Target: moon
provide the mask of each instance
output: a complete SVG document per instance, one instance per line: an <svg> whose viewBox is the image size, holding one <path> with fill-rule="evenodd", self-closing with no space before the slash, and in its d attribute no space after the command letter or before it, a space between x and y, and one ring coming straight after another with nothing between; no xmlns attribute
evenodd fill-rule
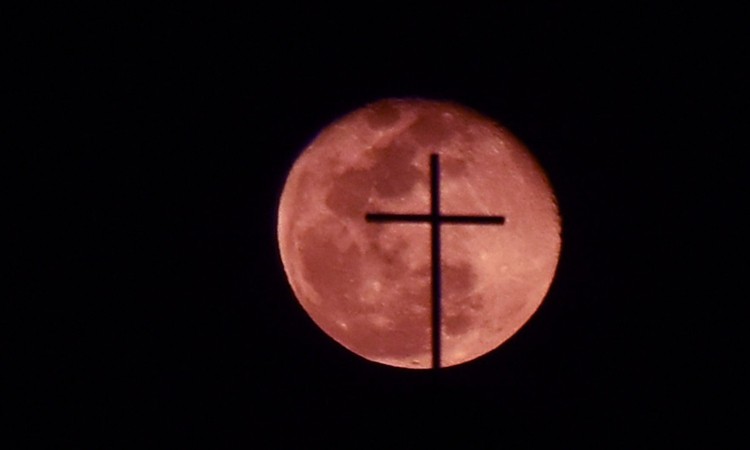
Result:
<svg viewBox="0 0 750 450"><path fill-rule="evenodd" d="M504 225L441 224L441 368L464 363L494 350L519 330L540 306L554 277L561 246L561 222L554 193L544 171L526 147L506 129L471 109L454 103L419 99L385 99L353 111L326 127L298 157L288 176L280 198L277 229L281 259L292 290L306 312L324 332L347 349L369 360L397 367L421 369L431 368L431 245L430 223L368 223L364 215L374 212L430 214L430 154L440 157L440 213L462 215L504 215Z"/></svg>

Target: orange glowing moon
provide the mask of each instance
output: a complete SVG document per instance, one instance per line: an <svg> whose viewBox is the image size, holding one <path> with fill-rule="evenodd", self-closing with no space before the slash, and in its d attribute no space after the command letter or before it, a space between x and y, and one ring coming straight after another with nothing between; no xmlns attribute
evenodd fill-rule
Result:
<svg viewBox="0 0 750 450"><path fill-rule="evenodd" d="M387 99L371 104L349 114L324 129L301 154L290 171L280 199L277 235L283 264L294 294L315 323L335 341L366 359L398 367L431 368L431 290L430 223L368 223L364 214L381 211L411 214L430 214L430 154L440 155L440 206L442 214L503 215L506 222L501 226L441 224L442 319L440 330L442 367L463 363L491 351L512 336L537 311L552 281L559 257L561 223L553 191L542 169L521 142L496 123L467 108L447 102Z"/></svg>

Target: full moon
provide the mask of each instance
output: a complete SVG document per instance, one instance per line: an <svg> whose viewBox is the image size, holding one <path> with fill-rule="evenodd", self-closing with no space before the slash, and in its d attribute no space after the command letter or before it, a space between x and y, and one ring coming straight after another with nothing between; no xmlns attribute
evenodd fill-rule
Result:
<svg viewBox="0 0 750 450"><path fill-rule="evenodd" d="M291 286L302 307L325 333L349 350L369 360L393 366L420 369L432 367L432 303L431 224L425 221L376 223L366 220L366 214L385 212L397 214L429 215L431 211L431 154L439 158L439 213L444 215L503 216L504 224L439 223L440 318L439 322L440 366L445 367L468 362L497 348L525 324L542 303L555 274L561 243L561 222L554 193L542 168L521 142L502 126L470 109L453 103L413 99L388 99L372 103L337 120L319 133L294 163L281 195L278 216L278 239L282 261Z"/></svg>

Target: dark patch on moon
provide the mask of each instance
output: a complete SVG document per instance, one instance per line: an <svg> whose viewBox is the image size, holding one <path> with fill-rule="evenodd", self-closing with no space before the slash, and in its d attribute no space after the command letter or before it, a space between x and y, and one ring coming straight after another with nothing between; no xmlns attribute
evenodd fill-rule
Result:
<svg viewBox="0 0 750 450"><path fill-rule="evenodd" d="M372 105L366 110L365 115L366 120L369 126L375 129L391 127L400 119L401 114L397 107L392 102L382 101L384 102L379 102Z"/></svg>
<svg viewBox="0 0 750 450"><path fill-rule="evenodd" d="M386 247L379 241L375 240L370 242L370 249L374 258L387 267L391 267L397 264L403 265L403 257L402 257L404 250L408 244L404 239L399 239L396 246L395 244L390 248Z"/></svg>
<svg viewBox="0 0 750 450"><path fill-rule="evenodd" d="M419 170L411 164L416 156L416 149L412 146L394 139L389 145L375 150L375 154L377 161L370 174L375 181L375 189L380 196L386 198L395 197L406 194L423 178Z"/></svg>
<svg viewBox="0 0 750 450"><path fill-rule="evenodd" d="M383 147L379 147L372 150L376 162L371 169L354 169L348 170L337 176L328 189L325 201L326 205L336 214L342 216L359 218L365 214L365 208L374 189L375 193L382 198L391 198L408 194L414 187L418 183L424 178L418 169L412 164L416 154L416 148L396 140Z"/></svg>
<svg viewBox="0 0 750 450"><path fill-rule="evenodd" d="M364 214L364 208L371 192L372 180L372 175L370 170L349 170L337 177L328 191L326 198L326 204L335 214L350 217L360 216Z"/></svg>
<svg viewBox="0 0 750 450"><path fill-rule="evenodd" d="M441 167L442 175L448 177L455 177L462 176L466 174L468 165L466 161L462 159L447 157L441 157Z"/></svg>
<svg viewBox="0 0 750 450"><path fill-rule="evenodd" d="M433 113L429 113L420 116L408 129L407 132L421 146L434 146L450 138L455 132L452 127L448 122L448 120L441 115Z"/></svg>
<svg viewBox="0 0 750 450"><path fill-rule="evenodd" d="M407 279L411 280L410 287L417 287L417 290L424 289L424 292L418 292L408 288L410 298L414 295L424 295L429 297L428 282L420 282L420 280L428 280L430 275L429 257L425 256L425 263L414 269L410 269L406 261L408 254L412 252L409 241L404 238L396 238L390 247L382 246L381 241L375 240L371 241L368 250L365 254L364 258L375 263L382 271L383 278L387 280L399 280L404 278L404 274L409 273Z"/></svg>
<svg viewBox="0 0 750 450"><path fill-rule="evenodd" d="M473 287L477 278L472 269L470 263L450 264L444 263L442 267L443 287L446 298L459 299L466 297Z"/></svg>
<svg viewBox="0 0 750 450"><path fill-rule="evenodd" d="M451 335L460 335L466 333L472 328L473 328L474 322L471 315L462 310L455 314L448 314L443 320L443 328L445 332Z"/></svg>

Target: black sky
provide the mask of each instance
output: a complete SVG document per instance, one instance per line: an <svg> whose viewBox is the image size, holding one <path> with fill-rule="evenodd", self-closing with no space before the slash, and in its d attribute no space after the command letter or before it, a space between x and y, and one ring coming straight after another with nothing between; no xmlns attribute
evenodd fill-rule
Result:
<svg viewBox="0 0 750 450"><path fill-rule="evenodd" d="M300 448L318 442L350 447L361 441L421 443L450 441L467 449L524 440L617 447L639 443L653 446L726 435L735 428L734 411L739 409L740 318L731 312L743 297L727 279L741 279L740 267L728 255L739 253L740 234L728 225L739 218L740 169L733 119L741 113L739 60L747 34L734 11L688 9L685 5L531 6L526 2L498 2L493 8L402 7L382 12L378 5L359 5L346 12L322 6L261 11L249 6L160 9L30 10L15 27L9 64L18 78L9 88L19 104L10 126L21 134L11 235L19 245L11 254L10 362L25 380L12 388L20 395L20 431L32 448L34 440L92 441L106 447L147 442L190 443L206 448L222 441L245 447ZM299 152L327 123L372 100L406 96L457 101L500 121L525 142L546 169L557 194L563 219L563 247L557 276L542 307L519 333L489 356L439 373L406 371L373 364L346 351L321 332L298 305L285 278L276 245L275 214L286 173Z"/></svg>

